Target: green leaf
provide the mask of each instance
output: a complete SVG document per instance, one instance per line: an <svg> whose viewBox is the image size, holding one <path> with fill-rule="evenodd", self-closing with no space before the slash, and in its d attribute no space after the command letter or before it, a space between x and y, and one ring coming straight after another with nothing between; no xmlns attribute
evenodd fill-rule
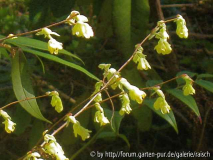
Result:
<svg viewBox="0 0 213 160"><path fill-rule="evenodd" d="M19 38L11 39L7 39L6 42L12 44L16 46L21 46L19 45L29 47L36 49L48 51L48 44L49 43L38 40L30 38L24 37L17 37ZM82 62L83 64L83 61L77 56L63 49L64 50L59 50L59 53L61 53L72 57ZM3 36L0 36L1 37L3 38Z"/></svg>
<svg viewBox="0 0 213 160"><path fill-rule="evenodd" d="M43 133L45 130L45 128L43 122L36 119L34 119L31 132L30 133L29 144L29 148L31 148L36 145L36 144L40 138L41 138Z"/></svg>
<svg viewBox="0 0 213 160"><path fill-rule="evenodd" d="M213 75L211 74L199 74L197 77L198 79L203 78L213 78Z"/></svg>
<svg viewBox="0 0 213 160"><path fill-rule="evenodd" d="M21 47L23 51L24 51L37 55L42 57L56 62L70 67L80 71L84 73L90 77L96 80L100 80L97 77L82 67L78 65L64 60L56 56L42 52L35 50L25 47Z"/></svg>
<svg viewBox="0 0 213 160"><path fill-rule="evenodd" d="M134 117L135 119L136 117L137 123L138 128L143 132L148 131L149 131L150 128L152 124L152 112L150 108L145 105L145 106L140 107L136 108L133 109L132 113Z"/></svg>
<svg viewBox="0 0 213 160"><path fill-rule="evenodd" d="M11 60L11 59L6 49L1 47L0 48L0 60L2 56L3 56L9 60Z"/></svg>
<svg viewBox="0 0 213 160"><path fill-rule="evenodd" d="M209 91L213 93L213 83L209 81L203 80L196 80L195 83Z"/></svg>
<svg viewBox="0 0 213 160"><path fill-rule="evenodd" d="M112 122L112 126L114 129L116 134L117 133L118 135L119 132L120 124L124 116L121 116L118 111L114 111L114 116ZM107 117L110 122L112 115L113 112L111 110L104 108L104 112L106 117Z"/></svg>
<svg viewBox="0 0 213 160"><path fill-rule="evenodd" d="M154 104L155 100L151 99L145 99L143 103L143 104L148 106L150 108L157 114L164 119L173 127L177 134L178 132L178 130L176 120L174 116L173 111L171 111L167 114L161 114L163 113L159 110L155 110L154 108Z"/></svg>
<svg viewBox="0 0 213 160"><path fill-rule="evenodd" d="M34 94L34 93L30 79L29 73L29 69L27 63L26 57L25 57L24 53L20 52L17 52L15 56L12 60L12 79L13 89L15 93L17 100L22 100L35 97ZM37 103L36 99L30 99L32 100L27 100L20 102L21 106L29 113L33 116L41 120L51 123L51 122L44 118L40 111L39 107Z"/></svg>
<svg viewBox="0 0 213 160"><path fill-rule="evenodd" d="M129 148L130 148L130 144L128 138L123 134L118 134L118 138L119 137L126 142L126 143L128 147Z"/></svg>
<svg viewBox="0 0 213 160"><path fill-rule="evenodd" d="M31 115L26 112L23 108L18 105L16 109L16 111L12 118L13 121L17 124L16 127L15 132L13 132L17 135L18 135L22 134L25 130L30 124L31 120Z"/></svg>
<svg viewBox="0 0 213 160"><path fill-rule="evenodd" d="M178 89L171 89L166 91L169 93L180 100L184 103L191 109L193 110L198 117L200 117L200 115L198 107L195 100L194 99L191 95L185 96L183 95L183 91Z"/></svg>

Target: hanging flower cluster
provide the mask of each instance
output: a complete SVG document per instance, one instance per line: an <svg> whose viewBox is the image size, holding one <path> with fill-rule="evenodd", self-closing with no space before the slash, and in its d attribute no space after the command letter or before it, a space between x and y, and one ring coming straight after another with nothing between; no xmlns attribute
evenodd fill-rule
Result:
<svg viewBox="0 0 213 160"><path fill-rule="evenodd" d="M164 93L161 91L159 87L154 87L156 88L153 88L155 92L159 96L155 102L154 103L154 107L157 111L158 110L160 109L163 115L164 114L169 113L171 109L166 100L165 97Z"/></svg>
<svg viewBox="0 0 213 160"><path fill-rule="evenodd" d="M158 23L159 29L160 27L159 33L158 31L155 35L155 38L159 39L158 43L155 47L154 49L158 52L157 53L165 55L168 54L170 54L172 50L171 46L167 41L168 38L169 40L169 36L167 32L166 31L166 26L164 22L163 21L159 21Z"/></svg>
<svg viewBox="0 0 213 160"><path fill-rule="evenodd" d="M53 135L45 134L44 137L44 143L45 141L44 148L43 146L45 152L50 155L55 157L56 159L57 160L69 160L64 154L64 152L61 146L59 145L61 144L58 144L54 136Z"/></svg>
<svg viewBox="0 0 213 160"><path fill-rule="evenodd" d="M46 94L52 97L51 102L52 107L55 107L55 110L59 113L63 111L63 106L60 96L59 98L59 93L57 91L53 91L51 92L46 92Z"/></svg>
<svg viewBox="0 0 213 160"><path fill-rule="evenodd" d="M126 114L130 114L130 113L132 110L130 106L130 101L129 97L127 93L123 93L125 94L119 96L120 100L121 98L122 106L119 112L119 113L121 116L125 114L126 112Z"/></svg>
<svg viewBox="0 0 213 160"><path fill-rule="evenodd" d="M93 132L89 130L84 128L84 127L81 126L80 122L76 120L74 116L67 116L65 119L66 123L67 121L67 127L71 121L72 124L73 122L73 128L75 137L77 137L77 135L81 136L82 140L84 141L89 138L90 138L90 133Z"/></svg>
<svg viewBox="0 0 213 160"><path fill-rule="evenodd" d="M95 114L94 122L100 123L101 126L105 125L109 123L109 119L108 121L107 117L105 117L103 108L101 106L99 103L95 103L95 106L97 110Z"/></svg>
<svg viewBox="0 0 213 160"><path fill-rule="evenodd" d="M184 74L181 76L185 81L185 85L183 87L183 94L186 96L191 94L191 95L195 94L195 90L192 85L193 84L193 80L186 74Z"/></svg>
<svg viewBox="0 0 213 160"><path fill-rule="evenodd" d="M0 116L2 116L5 121L3 123L5 126L5 131L8 133L12 133L15 129L15 125L17 124L11 121L11 117L7 114L8 113L2 110L0 110Z"/></svg>
<svg viewBox="0 0 213 160"><path fill-rule="evenodd" d="M49 39L48 44L48 49L51 54L58 54L58 51L64 48L62 46L63 44L55 40L51 35L60 36L60 35L55 32L53 32L49 29L47 28L43 28L42 30L36 33L36 35L44 35L44 37Z"/></svg>
<svg viewBox="0 0 213 160"><path fill-rule="evenodd" d="M137 64L138 63L137 69L140 70L146 70L151 69L151 67L146 59L146 55L143 54L143 48L140 46L136 45L135 47L137 50L134 55L133 57L133 61Z"/></svg>
<svg viewBox="0 0 213 160"><path fill-rule="evenodd" d="M72 11L68 17L67 16L67 21L69 25L74 25L72 30L72 34L77 36L79 37L83 37L89 39L89 38L94 36L94 34L91 26L87 23L85 22L88 22L87 16L86 18L84 15L79 15L81 14L77 11ZM77 16L74 16L75 15Z"/></svg>
<svg viewBox="0 0 213 160"><path fill-rule="evenodd" d="M177 27L176 31L177 35L181 38L188 38L188 30L186 26L186 22L184 18L180 15L177 15L177 19L175 21L177 25Z"/></svg>

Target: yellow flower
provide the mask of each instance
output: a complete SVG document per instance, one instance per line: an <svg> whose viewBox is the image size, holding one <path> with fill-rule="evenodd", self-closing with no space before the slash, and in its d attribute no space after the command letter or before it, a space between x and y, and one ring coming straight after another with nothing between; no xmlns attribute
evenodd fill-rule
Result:
<svg viewBox="0 0 213 160"><path fill-rule="evenodd" d="M186 83L183 88L183 94L186 96L191 94L191 95L195 94L195 89L193 88L191 83Z"/></svg>
<svg viewBox="0 0 213 160"><path fill-rule="evenodd" d="M48 49L51 54L58 54L58 50L62 50L64 48L62 46L63 44L59 42L52 38L48 41Z"/></svg>
<svg viewBox="0 0 213 160"><path fill-rule="evenodd" d="M103 112L99 111L96 111L94 121L98 123L100 123L101 126L104 125L108 124L109 122L110 121L106 118L108 117L105 117Z"/></svg>
<svg viewBox="0 0 213 160"><path fill-rule="evenodd" d="M172 50L171 46L167 41L166 39L161 39L163 38L159 39L158 43L155 47L154 49L158 52L156 53L160 53L158 54L162 53L163 55L170 54Z"/></svg>
<svg viewBox="0 0 213 160"><path fill-rule="evenodd" d="M145 57L144 58L140 58L137 68L139 70L146 70L151 69L151 67Z"/></svg>
<svg viewBox="0 0 213 160"><path fill-rule="evenodd" d="M91 37L95 36L94 35L93 31L91 26L90 26L86 23L80 21L78 22L74 25L74 26L72 30L72 34L77 36L80 37L84 37L88 39Z"/></svg>
<svg viewBox="0 0 213 160"><path fill-rule="evenodd" d="M63 112L63 106L60 96L59 98L59 93L57 91L53 91L48 95L52 96L51 103L52 107L55 107L55 109L59 114L62 110Z"/></svg>
<svg viewBox="0 0 213 160"><path fill-rule="evenodd" d="M120 115L124 115L126 112L126 114L130 114L130 113L132 110L130 106L130 101L127 93L126 93L123 95L119 96L122 102L122 107L119 112Z"/></svg>
<svg viewBox="0 0 213 160"><path fill-rule="evenodd" d="M139 47L133 57L133 61L136 63L138 63L137 69L140 70L146 70L151 69L151 67L146 59L146 55L145 55L142 53L143 49L142 47ZM137 48L137 45L136 46Z"/></svg>
<svg viewBox="0 0 213 160"><path fill-rule="evenodd" d="M40 154L38 152L33 152L33 153L31 151L27 153L27 156L23 160L43 160L43 159L40 159L39 157L41 157ZM39 158L39 159L38 159Z"/></svg>
<svg viewBox="0 0 213 160"><path fill-rule="evenodd" d="M36 35L44 35L45 39L46 37L50 39L52 38L51 35L52 33L52 35L61 36L55 32L53 32L48 28L43 28L41 31L36 33Z"/></svg>
<svg viewBox="0 0 213 160"><path fill-rule="evenodd" d="M67 120L67 127L70 122L73 123L73 128L75 137L77 137L77 135L81 136L81 137L83 141L89 138L90 138L90 133L93 132L89 130L84 128L84 127L81 126L80 122L76 120L74 116L67 116L65 119L66 122Z"/></svg>
<svg viewBox="0 0 213 160"><path fill-rule="evenodd" d="M56 159L57 160L70 160L64 156L64 152L62 148L56 141L55 137L51 135L47 134L44 137L45 144L44 146L45 152L49 154L50 155L54 155Z"/></svg>
<svg viewBox="0 0 213 160"><path fill-rule="evenodd" d="M181 38L188 38L188 28L187 30L185 19L180 15L178 15L176 20L175 21L177 25L177 27L176 31L177 35Z"/></svg>
<svg viewBox="0 0 213 160"><path fill-rule="evenodd" d="M164 114L169 113L169 112L171 109L167 102L166 102L165 98L161 97L158 97L154 104L154 108L157 110L161 109L162 114Z"/></svg>
<svg viewBox="0 0 213 160"><path fill-rule="evenodd" d="M84 141L89 138L90 138L90 133L93 131L91 131L87 129L86 129L79 124L81 123L77 121L77 122L73 124L73 128L75 137L77 137L77 135L81 136L82 140Z"/></svg>
<svg viewBox="0 0 213 160"><path fill-rule="evenodd" d="M15 125L17 124L13 122L9 119L7 119L2 123L5 124L5 131L8 133L10 133L14 131L15 129Z"/></svg>
<svg viewBox="0 0 213 160"><path fill-rule="evenodd" d="M142 103L144 98L146 97L146 93L143 91L142 91L138 88L134 86L131 86L129 90L129 94L130 98L140 104Z"/></svg>
<svg viewBox="0 0 213 160"><path fill-rule="evenodd" d="M1 116L6 120L7 119L11 119L11 117L7 114L8 113L2 110L0 110L0 116Z"/></svg>

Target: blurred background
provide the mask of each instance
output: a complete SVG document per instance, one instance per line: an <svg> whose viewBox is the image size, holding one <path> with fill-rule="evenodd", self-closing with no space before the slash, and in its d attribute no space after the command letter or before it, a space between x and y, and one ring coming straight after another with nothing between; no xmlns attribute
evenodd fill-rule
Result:
<svg viewBox="0 0 213 160"><path fill-rule="evenodd" d="M80 65L101 79L103 72L97 67L101 63L111 63L112 67L117 69L130 57L134 50L134 46L146 37L156 25L157 21L170 19L180 14L185 18L189 33L189 39L180 39L176 34L176 24L172 22L167 24L168 31L173 51L170 55L161 56L154 50L157 40L147 41L143 46L148 61L153 69L149 71L138 71L135 64L131 62L121 73L131 83L141 88L173 78L179 73L186 73L190 75L201 74L213 74L213 0L208 0L95 0L0 0L0 34L5 36L11 33L16 34L36 29L65 19L72 10L77 10L83 15L87 16L96 36L88 40L71 35L71 27L65 24L50 28L61 35L57 40L63 43L64 48L82 59L84 64L63 55L58 55L62 58ZM212 93L195 84L196 93L193 97L197 103L202 119L202 124L194 113L179 100L166 93L166 98L173 110L177 123L179 134L163 119L146 107L133 104L133 113L124 117L120 120L118 130L126 138L110 134L103 134L95 138L90 144L76 159L96 159L89 156L90 151L110 151L149 152L184 151L208 151L213 153L213 141L212 137L213 131L212 110L213 98ZM90 95L94 89L95 81L78 71L45 59L39 59L30 54L26 54L32 73L32 80L36 95L43 95L46 91L59 89L64 106L64 111L58 115L50 105L50 98L38 100L40 108L46 118L54 122L67 113L70 109ZM14 105L7 110L17 124L15 133L7 134L2 123L0 127L0 160L11 160L19 158L31 149L42 135L42 132L50 125L32 117L18 105ZM8 58L0 55L0 107L16 100L12 87L11 78L11 64ZM56 136L57 140L62 146L67 157L71 157L89 141L83 142L79 137L75 138L70 126ZM93 122L93 115L95 110L91 109L83 113L79 119L83 126L93 131L92 136L99 130L99 126ZM166 85L162 89L174 88L178 85L174 81ZM118 99L114 99L115 110L119 110L121 105ZM47 42L42 36L28 35L28 37L34 38ZM110 103L106 102L103 106L110 109ZM213 77L207 77L208 81L212 81ZM117 93L110 90L110 94Z"/></svg>

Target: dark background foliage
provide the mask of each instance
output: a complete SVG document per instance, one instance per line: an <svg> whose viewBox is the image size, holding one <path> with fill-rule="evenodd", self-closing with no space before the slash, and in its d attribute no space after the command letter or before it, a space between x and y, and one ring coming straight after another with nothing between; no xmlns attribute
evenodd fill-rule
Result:
<svg viewBox="0 0 213 160"><path fill-rule="evenodd" d="M145 38L155 26L157 21L161 19L167 19L175 17L177 14L181 14L186 20L189 31L189 38L184 40L177 37L175 33L175 23L169 23L167 26L173 51L170 55L164 56L158 55L154 50L157 40L147 41L144 45L144 52L152 67L152 71L136 71L136 64L130 63L126 69L121 74L133 84L139 87L145 87L147 82L152 83L163 81L173 78L179 71L188 71L200 74L205 73L213 74L213 61L212 57L213 53L213 24L213 2L210 0L143 0L66 0L0 0L0 31L1 35L15 34L39 28L66 18L72 10L77 10L82 14L89 18L89 23L93 28L96 37L87 40L75 37L71 33L71 28L67 25L61 25L51 29L60 34L58 41L62 42L65 49L77 55L84 61L85 65L76 62L101 79L102 73L97 66L101 63L111 63L113 68L118 69L127 59L133 52L134 46ZM148 108L138 110L136 104L134 104L135 110L132 114L125 116L121 122L119 132L128 138L129 145L124 139L115 135L102 135L90 144L76 159L96 159L89 156L90 151L109 151L152 152L183 151L206 151L213 152L213 143L212 134L213 122L211 118L212 112L212 94L195 84L196 93L194 97L198 105L203 122L201 125L199 120L194 113L177 99L171 96L166 94L167 99L173 110L176 117L179 133L177 134L171 126L164 120L154 113ZM32 73L32 79L36 95L43 95L46 91L58 89L64 94L62 98L64 106L64 111L58 115L50 105L50 99L42 99L38 101L41 110L45 117L53 122L55 122L73 107L76 105L70 101L70 97L75 100L77 104L93 93L95 81L86 76L80 72L57 63L42 59L44 70L39 59L33 55L26 54ZM14 105L7 110L17 124L16 130L14 134L6 134L2 124L0 128L0 160L9 160L16 159L25 154L37 141L41 137L42 133L49 125L32 117L18 105ZM6 104L16 100L12 89L11 78L11 63L5 58L0 56L0 107ZM71 127L70 126L57 135L58 142L63 146L66 156L70 157L86 144L78 138L74 138ZM87 128L93 131L92 136L96 133L99 128L93 121L92 113L95 112L91 109L82 114L78 120ZM163 88L175 88L177 83L171 82ZM120 106L118 99L114 99L115 110L119 110ZM45 39L32 35L28 36L45 41ZM110 109L110 103L106 102L106 106ZM110 94L116 93L110 90ZM68 60L75 61L65 57Z"/></svg>

